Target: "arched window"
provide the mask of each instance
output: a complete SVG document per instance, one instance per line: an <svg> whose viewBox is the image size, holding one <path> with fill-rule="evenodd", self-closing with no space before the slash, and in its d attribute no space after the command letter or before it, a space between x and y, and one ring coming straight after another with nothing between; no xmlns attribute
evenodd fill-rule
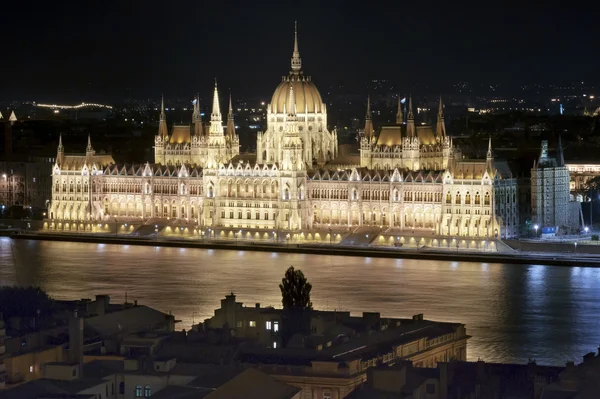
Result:
<svg viewBox="0 0 600 399"><path fill-rule="evenodd" d="M394 191L394 201L398 201L398 191L396 188Z"/></svg>
<svg viewBox="0 0 600 399"><path fill-rule="evenodd" d="M225 211L223 210L221 210L221 218L225 218Z"/></svg>
<svg viewBox="0 0 600 399"><path fill-rule="evenodd" d="M125 384L124 382L120 382L119 385L119 393L121 394L125 394Z"/></svg>
<svg viewBox="0 0 600 399"><path fill-rule="evenodd" d="M144 396L146 397L150 397L151 395L151 387L148 385L146 385L144 389Z"/></svg>
<svg viewBox="0 0 600 399"><path fill-rule="evenodd" d="M486 205L490 205L490 197L489 192L486 192L485 195L484 200L484 204Z"/></svg>
<svg viewBox="0 0 600 399"><path fill-rule="evenodd" d="M457 192L456 195L455 200L455 204L460 204L461 202L461 197L459 192Z"/></svg>
<svg viewBox="0 0 600 399"><path fill-rule="evenodd" d="M208 197L211 198L213 197L213 187L211 186L209 186L208 193Z"/></svg>
<svg viewBox="0 0 600 399"><path fill-rule="evenodd" d="M289 200L289 190L286 186L284 193L284 200Z"/></svg>
<svg viewBox="0 0 600 399"><path fill-rule="evenodd" d="M465 198L465 204L470 204L471 202L471 197L470 192L467 192Z"/></svg>
<svg viewBox="0 0 600 399"><path fill-rule="evenodd" d="M480 205L480 196L479 192L476 192L475 197L475 203L476 205Z"/></svg>
<svg viewBox="0 0 600 399"><path fill-rule="evenodd" d="M246 219L251 219L251 213L252 212L248 211L247 210Z"/></svg>
<svg viewBox="0 0 600 399"><path fill-rule="evenodd" d="M143 397L143 392L142 385L137 385L135 389L135 396L138 397Z"/></svg>
<svg viewBox="0 0 600 399"><path fill-rule="evenodd" d="M451 204L451 195L450 191L448 191L446 197L446 204Z"/></svg>

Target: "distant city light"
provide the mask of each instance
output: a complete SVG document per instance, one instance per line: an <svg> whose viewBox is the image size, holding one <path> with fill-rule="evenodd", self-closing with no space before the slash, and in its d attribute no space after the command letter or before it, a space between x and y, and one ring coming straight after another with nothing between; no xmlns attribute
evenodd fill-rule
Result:
<svg viewBox="0 0 600 399"><path fill-rule="evenodd" d="M112 106L94 103L80 103L82 104L74 105L69 105L47 104L34 104L38 107L48 108L52 108L57 109L55 108L68 109L77 109L85 107L95 107L111 109L113 108Z"/></svg>

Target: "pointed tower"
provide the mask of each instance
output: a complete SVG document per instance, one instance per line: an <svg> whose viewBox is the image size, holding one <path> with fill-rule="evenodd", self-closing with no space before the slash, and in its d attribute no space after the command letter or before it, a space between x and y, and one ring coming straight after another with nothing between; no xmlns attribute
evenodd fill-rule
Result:
<svg viewBox="0 0 600 399"><path fill-rule="evenodd" d="M416 134L414 118L412 102L412 97L413 96L409 95L408 111L407 118L407 136L408 138L412 138L416 136Z"/></svg>
<svg viewBox="0 0 600 399"><path fill-rule="evenodd" d="M403 116L401 98L399 94L398 99L398 105L396 117L396 124L398 125L402 125L403 123Z"/></svg>
<svg viewBox="0 0 600 399"><path fill-rule="evenodd" d="M294 46L293 55L292 54L291 63L291 67L292 73L299 74L301 71L301 60L298 45L297 23L295 20Z"/></svg>
<svg viewBox="0 0 600 399"><path fill-rule="evenodd" d="M203 134L203 128L201 115L199 101L199 95L197 95L194 100L194 110L192 118L193 119L194 129L194 135L198 138L200 138Z"/></svg>
<svg viewBox="0 0 600 399"><path fill-rule="evenodd" d="M302 142L299 137L297 122L297 114L295 96L292 84L290 82L289 89L288 102L286 106L287 111L286 126L283 141L283 164L282 166L284 170L299 170L303 169L303 151Z"/></svg>
<svg viewBox="0 0 600 399"><path fill-rule="evenodd" d="M168 131L167 126L165 109L164 104L164 96L162 96L161 101L161 110L159 124L159 129L158 136L159 136L164 139L168 136Z"/></svg>
<svg viewBox="0 0 600 399"><path fill-rule="evenodd" d="M11 123L12 124L17 121L17 118L15 114L14 110L13 110L10 115L9 120Z"/></svg>
<svg viewBox="0 0 600 399"><path fill-rule="evenodd" d="M440 96L438 114L437 118L436 135L439 141L440 139L442 142L446 135L445 123L444 122L443 104L441 94Z"/></svg>
<svg viewBox="0 0 600 399"><path fill-rule="evenodd" d="M222 117L220 109L219 101L219 97L217 83L215 78L215 84L213 98L213 102L210 123L210 136L223 136L223 132Z"/></svg>
<svg viewBox="0 0 600 399"><path fill-rule="evenodd" d="M95 152L91 144L91 138L89 134L88 135L88 141L86 149L86 162L88 162L88 167L90 162L87 161L91 161L91 156L92 158L95 154Z"/></svg>
<svg viewBox="0 0 600 399"><path fill-rule="evenodd" d="M556 155L556 160L558 168L559 167L564 167L565 165L563 148L562 143L561 135L559 133L558 139Z"/></svg>
<svg viewBox="0 0 600 399"><path fill-rule="evenodd" d="M374 135L374 131L371 114L370 96L369 94L367 101L367 108L366 112L365 121L364 135L370 143L373 141Z"/></svg>
<svg viewBox="0 0 600 399"><path fill-rule="evenodd" d="M56 163L60 166L58 167L62 166L62 165L64 161L64 149L62 141L62 134L60 134L59 137L59 143L57 148L57 152Z"/></svg>
<svg viewBox="0 0 600 399"><path fill-rule="evenodd" d="M230 93L229 100L229 105L227 122L226 133L228 138L231 139L234 135L235 137L235 127L233 111L231 94Z"/></svg>

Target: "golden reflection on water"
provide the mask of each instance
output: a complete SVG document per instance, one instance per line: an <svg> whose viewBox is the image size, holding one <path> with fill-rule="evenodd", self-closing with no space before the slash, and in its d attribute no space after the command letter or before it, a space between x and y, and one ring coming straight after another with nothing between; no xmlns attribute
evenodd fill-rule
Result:
<svg viewBox="0 0 600 399"><path fill-rule="evenodd" d="M141 303L175 315L181 329L211 316L226 293L234 292L243 303L280 306L279 282L286 268L291 265L303 270L313 285L312 298L315 308L381 312L382 316L408 317L421 312L429 319L465 323L469 334L473 336L468 345L469 360L482 359L497 362L525 362L532 357L540 364L563 364L567 360L577 360L584 354L595 349L600 340L598 316L600 312L600 269L570 268L483 263L371 258L213 250L41 241L11 240L0 237L0 284L40 285L53 296L60 299L92 298L97 294L109 294L113 303L136 299Z"/></svg>

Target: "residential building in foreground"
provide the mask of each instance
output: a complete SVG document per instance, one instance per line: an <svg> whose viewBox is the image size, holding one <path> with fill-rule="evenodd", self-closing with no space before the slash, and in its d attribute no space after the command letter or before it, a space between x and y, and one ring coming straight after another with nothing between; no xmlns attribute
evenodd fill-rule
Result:
<svg viewBox="0 0 600 399"><path fill-rule="evenodd" d="M184 228L206 231L218 229L228 235L243 229L251 230L256 239L274 239L275 234L297 234L322 229L353 229L364 226L380 229L392 228L436 236L480 238L504 238L517 236L519 223L517 183L507 164L494 158L491 139L486 159L466 160L446 132L441 98L436 128L415 122L411 98L409 100L407 120L403 121L401 109L395 125L382 127L375 135L369 102L364 130L360 143L360 156L338 155L337 133L328 129L327 106L311 77L304 74L296 34L289 73L278 84L268 105L266 131L257 133L256 154L240 154L231 100L226 122L222 115L218 88L215 84L209 124L204 126L197 101L194 106L191 125L174 125L169 131L163 107L155 143L155 160L144 164L116 164L110 155L96 155L90 141L84 155L65 154L60 140L53 173L52 200L47 227L56 230L81 231L103 231L112 222L120 221L125 234L132 232L144 224L155 225L157 229L180 221Z"/></svg>

